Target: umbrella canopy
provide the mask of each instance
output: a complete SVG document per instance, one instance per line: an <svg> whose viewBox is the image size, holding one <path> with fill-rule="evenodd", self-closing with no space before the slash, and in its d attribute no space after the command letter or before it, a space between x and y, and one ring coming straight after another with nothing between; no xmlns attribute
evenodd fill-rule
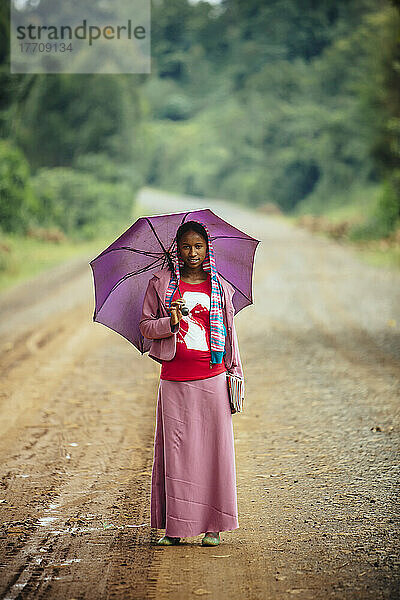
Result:
<svg viewBox="0 0 400 600"><path fill-rule="evenodd" d="M214 250L217 270L236 290L233 299L235 314L253 302L252 289L252 276L255 251L259 241L234 227L208 209L201 209L189 212L173 213L140 218L106 249L90 262L93 274L95 293L95 306L93 321L104 324L127 339L142 353L149 350L152 341L142 337L139 326L144 297L149 280L155 272L169 266L170 258L175 250L173 246L178 226L187 221L200 221L208 227Z"/></svg>

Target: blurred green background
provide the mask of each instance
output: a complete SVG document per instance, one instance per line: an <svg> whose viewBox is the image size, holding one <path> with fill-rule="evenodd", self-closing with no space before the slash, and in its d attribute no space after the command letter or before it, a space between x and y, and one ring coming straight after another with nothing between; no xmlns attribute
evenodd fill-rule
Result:
<svg viewBox="0 0 400 600"><path fill-rule="evenodd" d="M369 251L371 261L400 267L400 2L387 0L226 0L211 3L182 0L152 0L152 73L135 75L9 74L9 0L0 3L0 288L6 287L72 255L103 249L141 214L135 198L140 187L147 186L204 197L222 198L266 213L279 214L309 228Z"/></svg>

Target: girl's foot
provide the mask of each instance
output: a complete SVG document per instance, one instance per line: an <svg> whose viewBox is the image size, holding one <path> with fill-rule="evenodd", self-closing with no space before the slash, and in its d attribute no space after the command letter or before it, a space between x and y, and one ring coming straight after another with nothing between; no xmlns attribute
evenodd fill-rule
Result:
<svg viewBox="0 0 400 600"><path fill-rule="evenodd" d="M206 533L202 540L202 545L205 546L215 546L220 544L220 539L219 532L206 532Z"/></svg>
<svg viewBox="0 0 400 600"><path fill-rule="evenodd" d="M176 537L164 536L157 541L157 545L163 545L165 546L176 545L180 543L180 537Z"/></svg>

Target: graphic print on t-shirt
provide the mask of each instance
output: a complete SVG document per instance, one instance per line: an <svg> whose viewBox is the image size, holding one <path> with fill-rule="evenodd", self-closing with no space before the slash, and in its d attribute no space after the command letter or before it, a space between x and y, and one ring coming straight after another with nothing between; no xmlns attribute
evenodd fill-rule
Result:
<svg viewBox="0 0 400 600"><path fill-rule="evenodd" d="M178 333L178 340L184 343L188 349L204 351L208 350L206 334L206 329L203 321L208 318L208 314L210 309L210 296L202 292L197 292L185 291L183 295L186 305L189 310L189 315L182 317L180 329Z"/></svg>

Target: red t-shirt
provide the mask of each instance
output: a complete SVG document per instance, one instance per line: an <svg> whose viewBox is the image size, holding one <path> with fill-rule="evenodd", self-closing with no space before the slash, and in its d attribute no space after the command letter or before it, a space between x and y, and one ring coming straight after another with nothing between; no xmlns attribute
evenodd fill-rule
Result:
<svg viewBox="0 0 400 600"><path fill-rule="evenodd" d="M226 371L224 360L219 364L214 364L210 367L211 354L210 347L210 315L211 283L209 274L205 281L197 284L190 284L181 280L179 286L183 298L189 310L188 316L183 316L179 324L179 329L176 335L176 354L172 360L162 362L160 378L164 380L183 381L202 379L217 375ZM177 289L173 296L172 300L176 300L181 297Z"/></svg>

